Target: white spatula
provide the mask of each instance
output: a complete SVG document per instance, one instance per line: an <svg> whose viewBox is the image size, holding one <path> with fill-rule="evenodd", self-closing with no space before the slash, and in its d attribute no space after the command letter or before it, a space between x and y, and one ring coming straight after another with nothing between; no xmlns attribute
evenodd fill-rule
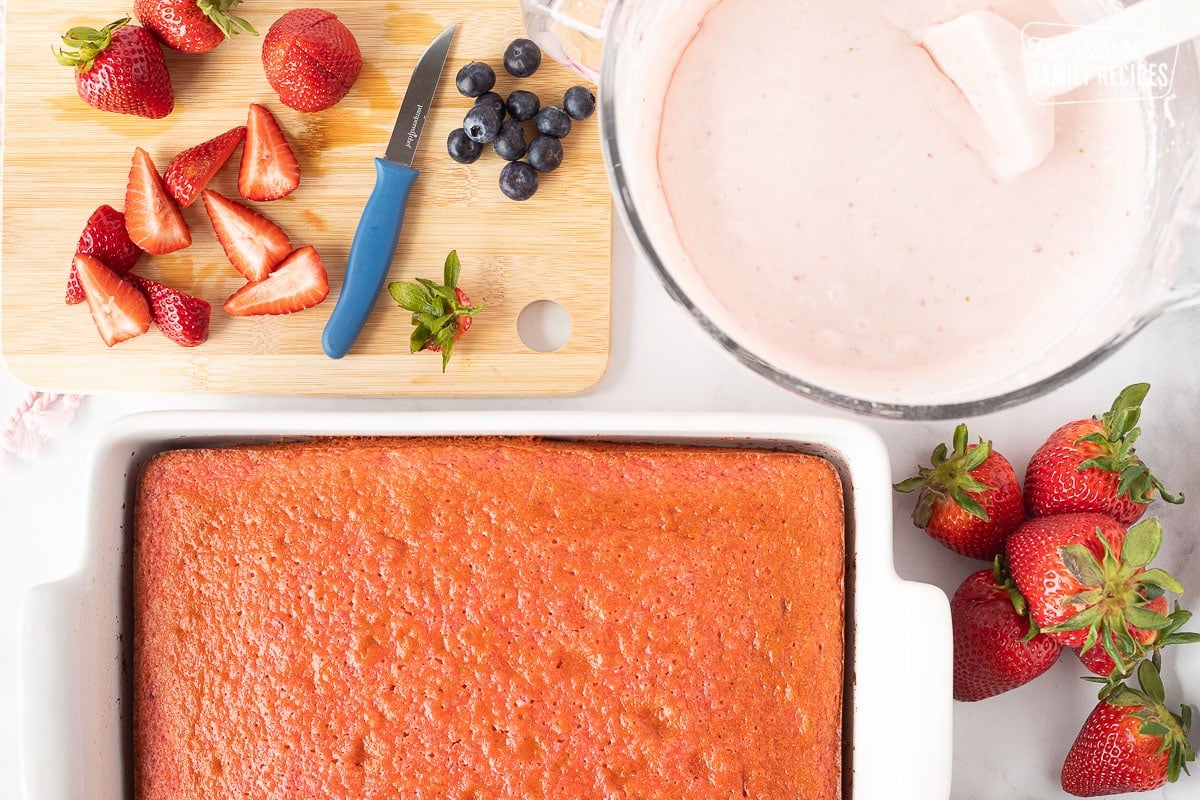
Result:
<svg viewBox="0 0 1200 800"><path fill-rule="evenodd" d="M927 30L921 42L941 71L953 81L971 103L994 144L993 167L999 178L1010 179L1039 166L1054 146L1054 98L1065 95L1107 71L1134 63L1200 36L1200 0L1142 0L1113 15L1055 37L1040 40L1037 47L1025 48L1021 32L1016 26L990 11L973 11Z"/></svg>

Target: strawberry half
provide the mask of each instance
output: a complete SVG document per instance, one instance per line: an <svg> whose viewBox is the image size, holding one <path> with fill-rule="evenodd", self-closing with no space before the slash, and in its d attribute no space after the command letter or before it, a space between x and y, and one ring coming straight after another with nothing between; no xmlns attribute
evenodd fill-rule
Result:
<svg viewBox="0 0 1200 800"><path fill-rule="evenodd" d="M119 276L125 276L136 264L144 253L129 237L126 227L125 215L108 205L102 205L89 218L78 242L76 252L94 256ZM84 302L85 296L83 288L79 281L76 268L72 262L65 298L67 304L72 305Z"/></svg>
<svg viewBox="0 0 1200 800"><path fill-rule="evenodd" d="M1079 647L1084 654L1099 644L1124 674L1145 654L1141 644L1130 634L1131 629L1160 630L1171 626L1171 620L1150 606L1166 592L1181 594L1183 590L1177 579L1161 569L1146 569L1161 548L1163 530L1157 519L1147 519L1128 529L1100 514L1082 513L1030 519L1009 536L1006 546L1006 560L1014 582L1029 604L1030 615L1043 632L1069 647Z"/></svg>
<svg viewBox="0 0 1200 800"><path fill-rule="evenodd" d="M1139 691L1120 683L1102 699L1088 717L1066 756L1061 773L1061 788L1072 795L1087 797L1153 790L1176 780L1196 755L1188 736L1192 715L1191 707L1183 705L1179 716L1171 712L1165 706L1165 692L1159 673L1151 661L1143 661L1138 669Z"/></svg>
<svg viewBox="0 0 1200 800"><path fill-rule="evenodd" d="M68 49L55 51L55 56L60 64L74 68L77 92L84 102L100 110L157 119L167 116L174 108L174 95L170 76L161 46L152 34L144 28L128 25L130 18L124 17L100 29L83 26L70 29L61 39Z"/></svg>
<svg viewBox="0 0 1200 800"><path fill-rule="evenodd" d="M969 576L956 591L950 603L953 631L953 697L960 701L977 701L1009 691L1035 679L1056 663L1063 649L1060 643L1039 631L1028 615L1027 605L1004 570L1001 559L997 558L993 568L978 571Z"/></svg>
<svg viewBox="0 0 1200 800"><path fill-rule="evenodd" d="M91 315L102 338L109 347L145 333L150 327L151 313L147 300L132 283L123 279L94 257L86 254L76 254L74 266L84 291Z"/></svg>
<svg viewBox="0 0 1200 800"><path fill-rule="evenodd" d="M946 444L939 444L931 456L932 467L919 467L917 476L893 485L896 491L906 493L921 490L912 517L915 525L941 544L965 556L990 560L1003 552L1005 539L1025 518L1020 487L1013 467L1005 457L993 449L990 440L969 446L967 425L959 424L953 434L953 450L948 452Z"/></svg>
<svg viewBox="0 0 1200 800"><path fill-rule="evenodd" d="M264 280L249 283L229 298L224 305L224 311L234 316L275 315L291 313L312 307L323 301L330 294L327 273L316 250L309 245L295 251L273 272Z"/></svg>
<svg viewBox="0 0 1200 800"><path fill-rule="evenodd" d="M184 347L197 346L207 340L211 316L211 306L208 302L165 285L136 275L131 275L130 279L149 301L152 319L164 335Z"/></svg>
<svg viewBox="0 0 1200 800"><path fill-rule="evenodd" d="M271 201L284 197L297 189L300 183L299 165L282 129L270 111L258 104L251 104L247 124L248 131L239 172L238 191L244 199L262 202Z"/></svg>
<svg viewBox="0 0 1200 800"><path fill-rule="evenodd" d="M444 265L444 279L442 285L421 277L415 282L393 282L388 285L389 295L403 308L413 313L412 322L415 328L409 340L412 353L423 351L441 352L444 373L453 353L455 344L472 326L473 316L483 310L484 304L472 305L470 298L457 285L461 270L461 263L456 251L450 251Z"/></svg>
<svg viewBox="0 0 1200 800"><path fill-rule="evenodd" d="M252 282L266 279L273 269L283 262L294 250L285 232L265 216L242 204L229 199L214 191L204 190L203 195L205 208L212 223L216 236L230 261L247 280Z"/></svg>
<svg viewBox="0 0 1200 800"><path fill-rule="evenodd" d="M1156 492L1169 503L1183 503L1183 494L1176 496L1166 492L1162 484L1136 455L1133 445L1140 434L1138 425L1142 403L1149 390L1149 384L1142 383L1126 387L1102 417L1070 422L1054 432L1030 459L1025 476L1025 501L1030 516L1092 511L1105 514L1125 525L1131 524L1142 516Z"/></svg>
<svg viewBox="0 0 1200 800"><path fill-rule="evenodd" d="M135 150L126 192L125 211L127 230L132 241L148 254L159 255L173 252L189 247L192 241L190 231L179 207L168 193L150 156L140 147Z"/></svg>
<svg viewBox="0 0 1200 800"><path fill-rule="evenodd" d="M200 53L209 52L224 42L226 38L242 32L257 33L248 21L228 13L239 4L241 0L133 0L134 12L143 25L150 29L172 49L189 53Z"/></svg>
<svg viewBox="0 0 1200 800"><path fill-rule="evenodd" d="M196 201L203 189L229 159L245 138L247 130L245 126L239 126L177 155L169 164L164 176L164 182L168 192L183 208L188 208Z"/></svg>

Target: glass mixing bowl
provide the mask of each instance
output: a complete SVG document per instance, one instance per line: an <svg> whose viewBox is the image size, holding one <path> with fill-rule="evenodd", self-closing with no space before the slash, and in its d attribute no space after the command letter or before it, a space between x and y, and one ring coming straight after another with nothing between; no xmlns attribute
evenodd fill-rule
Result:
<svg viewBox="0 0 1200 800"><path fill-rule="evenodd" d="M599 57L600 127L619 214L628 231L670 296L687 309L703 329L748 367L780 385L821 402L881 417L907 419L939 419L968 417L1013 406L1062 385L1104 359L1155 318L1169 310L1200 304L1200 54L1193 42L1160 57L1174 72L1173 90L1162 98L1137 100L1147 121L1147 162L1151 167L1151 184L1144 201L1145 226L1141 244L1119 283L1082 323L1073 325L1034 362L992 383L941 401L912 403L880 401L818 383L782 369L741 340L732 325L722 323L723 307L694 272L679 263L680 245L658 180L657 133L662 101L676 60L713 0L685 0L666 4L653 0L524 0L529 31L552 53L584 76L594 75ZM1085 21L1111 11L1112 5L1098 0L1064 0L1069 19Z"/></svg>

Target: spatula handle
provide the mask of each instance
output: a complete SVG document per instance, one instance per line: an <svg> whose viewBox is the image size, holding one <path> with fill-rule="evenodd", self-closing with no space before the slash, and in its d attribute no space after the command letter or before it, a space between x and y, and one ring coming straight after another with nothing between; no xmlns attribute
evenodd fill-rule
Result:
<svg viewBox="0 0 1200 800"><path fill-rule="evenodd" d="M1123 46L1120 52L1108 59L1094 59L1090 70L1063 73L1071 75L1071 79L1038 88L1038 99L1044 101L1073 91L1107 70L1142 60L1200 36L1200 3L1196 0L1142 0L1117 13L1049 40L1052 45L1047 65L1060 61L1070 64L1076 53L1101 52L1118 37Z"/></svg>
<svg viewBox="0 0 1200 800"><path fill-rule="evenodd" d="M324 351L330 358L339 359L347 354L362 330L383 288L396 249L409 196L419 173L413 168L376 158L377 181L365 207L352 243L342 287L336 305L324 330L322 341Z"/></svg>

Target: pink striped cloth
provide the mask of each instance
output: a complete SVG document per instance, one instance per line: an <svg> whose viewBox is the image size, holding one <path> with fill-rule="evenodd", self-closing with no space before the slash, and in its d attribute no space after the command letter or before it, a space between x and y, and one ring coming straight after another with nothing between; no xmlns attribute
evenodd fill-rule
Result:
<svg viewBox="0 0 1200 800"><path fill-rule="evenodd" d="M12 413L0 436L0 460L9 460L13 458L32 460L37 456L43 443L60 433L73 419L82 399L80 395L49 394L31 391Z"/></svg>

